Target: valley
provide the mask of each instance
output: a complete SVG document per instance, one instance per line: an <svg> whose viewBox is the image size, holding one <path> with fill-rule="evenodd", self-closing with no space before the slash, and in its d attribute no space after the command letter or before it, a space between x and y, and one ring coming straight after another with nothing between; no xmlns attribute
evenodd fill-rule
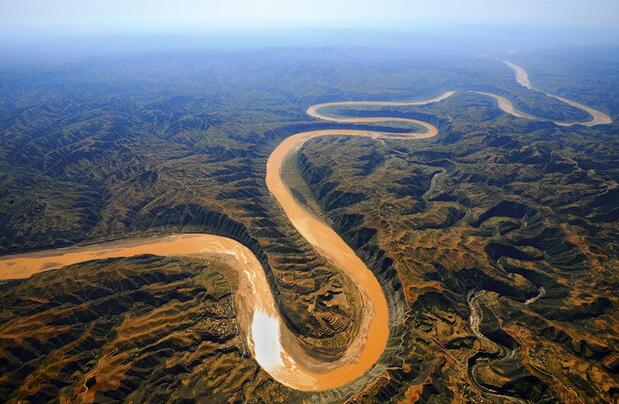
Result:
<svg viewBox="0 0 619 404"><path fill-rule="evenodd" d="M205 322L220 321L225 338L212 331L214 346L203 352L248 382L239 385L215 383L216 375L207 376L209 390L229 399L249 396L258 385L260 397L272 401L337 401L356 398L371 401L419 395L454 400L580 400L579 388L590 396L611 398L617 394L616 377L614 270L616 242L614 221L602 212L611 205L616 188L605 186L614 169L608 155L593 162L569 147L550 153L539 130L554 125L591 149L599 146L582 128L615 124L607 114L563 97L544 94L591 116L591 120L554 122L520 110L504 95L462 88L424 101L342 101L316 103L305 111L322 122L294 122L283 128L268 128L265 141L244 151L242 136L217 139L201 153L189 152L193 130L180 131L166 163L113 160L103 192L115 194L102 209L80 182L91 168L94 155L101 165L111 155L106 142L87 139L45 153L39 182L46 184L56 170L75 176L70 185L79 197L71 201L61 197L43 203L45 213L55 208L74 227L93 221L89 237L76 236L68 228L42 242L33 226L15 231L19 211L35 201L8 199L3 247L7 255L0 258L3 300L0 350L5 376L0 381L3 393L13 401L46 393L85 398L138 396L130 382L140 358L121 358L123 342L96 334L96 319L87 319L68 337L43 343L43 334L27 340L32 348L22 351L24 321L29 318L53 333L67 332L54 309L65 313L100 301L102 292L72 300L74 283L64 284L63 272L77 283L83 270L90 277L122 277L126 267L145 277L153 261L191 283L168 291L163 277L137 285L148 293L178 293L172 301L139 295L151 308L188 301L184 309L210 301L218 308L205 311ZM150 316L143 302L119 306L102 317L134 339L145 332L119 322L121 318ZM46 357L61 349L83 358L79 369L48 367ZM173 384L197 386L194 359L177 357L179 371ZM191 289L204 284L203 276L216 278L219 293L198 303ZM305 182L305 191L296 193L281 169L288 161ZM196 345L178 333L184 327L191 336L194 328L183 321L170 340L184 343L176 351L189 353ZM40 296L44 280L66 292L66 300ZM96 377L103 368L124 375L125 388ZM74 348L92 336L97 341L96 358ZM39 393L18 381L25 373L32 380L50 380ZM524 70L510 63L519 84L532 89ZM527 180L533 178L554 192L534 193ZM486 116L470 131L469 110ZM118 166L133 166L134 176L118 178ZM496 106L484 104L490 96L509 117L496 116ZM507 137L506 125L530 136ZM151 200L135 200L143 192L161 192ZM569 368L573 365L589 375L577 380ZM567 188L575 183L586 206ZM125 218L120 223L104 217L106 211ZM127 290L115 282L107 288L117 294ZM553 354L565 359L558 366L547 361ZM22 141L35 151L49 145ZM199 269L203 258L217 270ZM38 224L54 227L54 221L43 217ZM572 204L559 208L560 198L569 198ZM202 129L198 119L185 125ZM44 251L41 247L77 245ZM199 293L211 296L212 285ZM144 363L161 363L157 356ZM590 242L594 230L599 241Z"/></svg>

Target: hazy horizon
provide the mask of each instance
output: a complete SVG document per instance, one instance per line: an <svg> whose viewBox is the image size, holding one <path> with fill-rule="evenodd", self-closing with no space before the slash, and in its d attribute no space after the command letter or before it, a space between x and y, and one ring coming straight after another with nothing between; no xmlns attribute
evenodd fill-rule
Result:
<svg viewBox="0 0 619 404"><path fill-rule="evenodd" d="M618 39L616 24L619 19L619 2L611 0L596 0L585 2L573 0L525 0L521 1L503 0L498 1L478 0L463 2L455 0L418 1L396 0L346 0L335 2L320 0L309 2L293 2L281 0L266 0L258 2L247 0L228 1L212 0L145 1L94 0L86 2L74 0L25 0L18 2L1 2L0 7L0 38L11 41L28 38L72 37L87 35L135 35L200 34L218 32L272 31L304 28L317 29L375 29L393 31L435 33L459 27L461 32L465 27L499 27L520 26L558 30L574 29L594 33L599 40L614 41Z"/></svg>

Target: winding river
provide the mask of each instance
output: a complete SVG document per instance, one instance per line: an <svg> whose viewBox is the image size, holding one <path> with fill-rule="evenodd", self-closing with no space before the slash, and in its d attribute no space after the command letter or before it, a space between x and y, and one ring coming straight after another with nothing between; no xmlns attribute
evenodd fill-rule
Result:
<svg viewBox="0 0 619 404"><path fill-rule="evenodd" d="M240 330L252 354L261 367L275 379L288 387L303 391L322 391L342 386L362 376L378 361L386 346L389 335L389 318L387 302L382 288L370 269L363 263L350 246L326 223L296 200L282 175L282 166L285 160L296 153L308 140L319 137L343 135L385 139L424 139L436 136L439 130L430 123L406 118L347 118L325 114L324 109L331 107L348 106L412 106L441 102L456 93L451 91L432 99L422 101L396 102L359 101L318 104L308 108L307 114L317 119L343 123L397 122L410 124L423 130L406 133L381 133L368 130L334 129L301 132L284 139L267 159L266 185L294 227L318 252L341 270L358 286L363 304L358 332L345 353L336 361L326 362L308 355L301 343L287 328L279 313L263 268L257 258L246 246L229 238L207 234L183 234L125 240L0 257L0 280L27 278L36 273L90 260L150 254L165 256L211 257L215 255L232 263L239 269L238 289L235 295ZM509 101L490 93L482 93L499 100L499 108L513 115L528 119L540 119L532 116L522 116ZM589 112L594 120L582 124L588 125L603 116L591 113L593 109L565 99L571 105ZM515 70L520 83L522 74Z"/></svg>
<svg viewBox="0 0 619 404"><path fill-rule="evenodd" d="M280 316L263 268L253 253L242 244L229 238L207 234L181 234L150 238L126 240L9 256L0 258L0 279L26 278L35 273L89 260L150 254L173 256L207 257L216 255L233 263L235 268L241 268L236 296L241 331L254 357L264 370L284 385L301 391L323 391L344 385L362 376L376 363L384 351L389 335L389 319L387 302L382 288L370 269L365 265L350 246L327 224L297 201L282 176L282 165L287 158L295 153L310 139L327 136L360 136L374 138L422 139L436 136L438 129L429 123L407 118L391 118L387 120L411 124L423 128L421 132L387 134L363 130L320 130L297 133L283 140L271 154L267 162L266 185L298 232L323 256L344 272L359 288L362 304L362 314L357 334L344 354L335 361L325 363L307 354L300 342L286 327ZM382 118L342 118L323 116L320 111L334 104L321 104L308 108L308 114L319 119L350 123L366 123L386 121ZM395 106L420 105L439 102L455 93L449 92L431 100L408 102L388 102L337 103L337 105L391 105Z"/></svg>
<svg viewBox="0 0 619 404"><path fill-rule="evenodd" d="M520 85L530 90L538 92L550 97L558 100L572 107L582 110L590 116L590 120L581 122L577 121L572 122L556 121L549 120L544 118L528 114L515 108L511 101L504 97L492 93L478 92L480 94L491 97L497 100L498 105L503 111L519 118L541 121L549 121L559 126L569 126L580 125L589 127L599 125L609 124L613 122L610 116L603 112L573 100L563 97L542 91L534 87L531 82L526 71L521 67L511 62L504 60L503 62L514 72L515 78Z"/></svg>

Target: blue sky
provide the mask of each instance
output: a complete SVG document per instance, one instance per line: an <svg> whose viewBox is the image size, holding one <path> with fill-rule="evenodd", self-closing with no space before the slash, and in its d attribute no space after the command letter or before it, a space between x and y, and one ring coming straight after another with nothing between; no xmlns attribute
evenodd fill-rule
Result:
<svg viewBox="0 0 619 404"><path fill-rule="evenodd" d="M220 29L248 29L305 27L406 29L442 25L505 25L518 24L542 26L611 28L619 23L619 0L389 0L172 0L0 0L0 28L5 34L13 32L38 33L70 31L99 32L177 32L210 31Z"/></svg>

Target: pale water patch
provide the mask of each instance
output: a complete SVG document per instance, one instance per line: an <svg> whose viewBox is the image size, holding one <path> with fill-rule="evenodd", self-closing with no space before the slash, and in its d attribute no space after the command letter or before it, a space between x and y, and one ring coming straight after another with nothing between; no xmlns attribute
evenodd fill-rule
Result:
<svg viewBox="0 0 619 404"><path fill-rule="evenodd" d="M283 368L284 364L283 350L281 343L280 323L278 318L269 315L259 310L255 310L252 322L250 339L249 343L253 348L256 359L267 373L278 373Z"/></svg>

